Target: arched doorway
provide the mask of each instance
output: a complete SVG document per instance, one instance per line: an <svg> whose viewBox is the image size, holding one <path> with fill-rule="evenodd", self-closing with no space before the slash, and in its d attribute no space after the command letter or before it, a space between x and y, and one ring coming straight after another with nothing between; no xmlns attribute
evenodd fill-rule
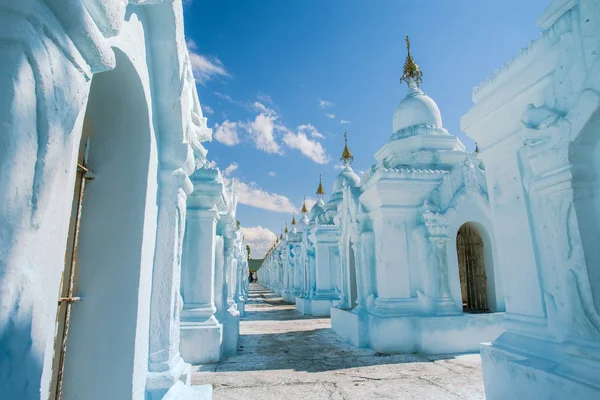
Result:
<svg viewBox="0 0 600 400"><path fill-rule="evenodd" d="M66 315L64 302L59 305L57 333L50 398L54 399L60 386L63 399L85 399L132 398L137 391L144 390L145 382L132 379L142 370L147 368L148 343L146 339L149 321L150 275L143 275L143 270L152 270L156 223L156 210L148 205L155 203L157 155L152 155L150 115L142 84L135 69L125 54L115 49L117 65L114 70L93 76L86 111L79 157L80 169L94 171L94 180L83 179L80 171L75 188L69 243L65 259L62 295L72 278L73 282L70 316ZM68 325L68 334L64 341L64 330ZM83 183L85 192L80 191Z"/></svg>
<svg viewBox="0 0 600 400"><path fill-rule="evenodd" d="M460 282L463 308L463 312L487 312L490 310L488 302L488 286L485 259L484 242L482 236L478 230L473 224L464 223L458 231L456 241Z"/></svg>
<svg viewBox="0 0 600 400"><path fill-rule="evenodd" d="M600 313L600 246L598 246L598 238L600 234L600 144L599 136L600 130L600 111L596 111L569 149L569 159L573 166L572 170L573 178L573 209L576 219L584 255L593 302L597 312ZM573 226L568 226L564 229L571 229ZM571 219L567 217L567 225Z"/></svg>

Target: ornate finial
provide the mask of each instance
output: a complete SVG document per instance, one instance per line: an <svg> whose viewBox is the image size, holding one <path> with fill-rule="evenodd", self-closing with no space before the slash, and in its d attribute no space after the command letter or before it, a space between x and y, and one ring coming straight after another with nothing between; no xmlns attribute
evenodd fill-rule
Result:
<svg viewBox="0 0 600 400"><path fill-rule="evenodd" d="M301 211L304 215L305 214L308 212L308 209L306 205L306 196L304 196L304 200L303 205L301 209Z"/></svg>
<svg viewBox="0 0 600 400"><path fill-rule="evenodd" d="M287 222L285 228L284 233L286 234L290 231L288 229Z"/></svg>
<svg viewBox="0 0 600 400"><path fill-rule="evenodd" d="M284 236L283 237L283 232L280 232L280 234L279 239L283 240Z"/></svg>
<svg viewBox="0 0 600 400"><path fill-rule="evenodd" d="M346 165L350 165L352 162L354 158L348 147L347 138L347 134L345 131L344 135L345 141L345 146L340 161L341 161Z"/></svg>
<svg viewBox="0 0 600 400"><path fill-rule="evenodd" d="M296 225L295 214L293 214L293 218L291 222L292 225Z"/></svg>
<svg viewBox="0 0 600 400"><path fill-rule="evenodd" d="M326 193L325 192L322 185L322 175L320 175L320 180L318 188L316 192L316 193L318 196L322 196Z"/></svg>
<svg viewBox="0 0 600 400"><path fill-rule="evenodd" d="M410 47L410 40L407 34L405 37L408 54L404 66L403 76L401 77L400 82L406 82L411 89L413 86L419 87L420 83L422 83L422 72L411 56Z"/></svg>
<svg viewBox="0 0 600 400"><path fill-rule="evenodd" d="M479 153L479 151L480 151L477 143L476 142L475 153Z"/></svg>

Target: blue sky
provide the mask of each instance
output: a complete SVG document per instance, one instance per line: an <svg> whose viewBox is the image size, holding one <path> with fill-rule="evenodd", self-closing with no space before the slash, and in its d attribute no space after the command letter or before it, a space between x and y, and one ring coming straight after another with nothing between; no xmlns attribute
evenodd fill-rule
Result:
<svg viewBox="0 0 600 400"><path fill-rule="evenodd" d="M404 34L411 36L413 57L423 72L422 90L437 102L446 128L473 150L475 144L460 131L459 118L470 108L472 88L486 79L540 34L535 21L551 1L547 0L268 0L258 1L194 0L185 4L185 30L203 111L213 129L213 142L205 143L211 160L215 161L228 178L237 179L240 192L238 215L256 258L261 257L270 243L292 217L292 212L301 207L303 196L314 199L319 177L322 173L325 189L329 194L343 147L343 132L347 130L356 172L365 170L375 163L373 155L391 136L393 111L406 92L406 85L398 83L406 55Z"/></svg>

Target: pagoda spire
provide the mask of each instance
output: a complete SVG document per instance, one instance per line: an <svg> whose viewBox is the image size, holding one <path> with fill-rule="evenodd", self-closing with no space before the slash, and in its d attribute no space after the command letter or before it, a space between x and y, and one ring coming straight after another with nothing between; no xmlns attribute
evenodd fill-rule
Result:
<svg viewBox="0 0 600 400"><path fill-rule="evenodd" d="M348 133L344 132L345 146L340 161L342 161L343 162L345 166L349 166L352 163L354 158L348 147L347 134Z"/></svg>
<svg viewBox="0 0 600 400"><path fill-rule="evenodd" d="M406 82L410 88L418 88L422 81L422 72L419 68L413 59L411 54L410 47L410 40L407 34L405 37L406 45L408 52L406 60L404 66L403 75L400 80L401 83Z"/></svg>
<svg viewBox="0 0 600 400"><path fill-rule="evenodd" d="M304 196L304 199L303 204L301 210L301 211L303 214L307 214L308 213L308 209L306 205L306 196Z"/></svg>
<svg viewBox="0 0 600 400"><path fill-rule="evenodd" d="M291 222L291 223L293 226L296 225L295 214L293 214L293 218Z"/></svg>
<svg viewBox="0 0 600 400"><path fill-rule="evenodd" d="M284 232L285 234L289 233L288 226L287 225L287 221L286 224Z"/></svg>
<svg viewBox="0 0 600 400"><path fill-rule="evenodd" d="M316 193L318 196L322 196L325 195L325 192L322 185L322 176L320 173L320 180L318 188L316 192Z"/></svg>

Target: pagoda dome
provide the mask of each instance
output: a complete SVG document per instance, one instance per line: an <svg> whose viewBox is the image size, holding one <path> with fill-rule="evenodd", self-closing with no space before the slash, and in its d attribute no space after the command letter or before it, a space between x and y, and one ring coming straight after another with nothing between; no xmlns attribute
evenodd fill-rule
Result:
<svg viewBox="0 0 600 400"><path fill-rule="evenodd" d="M349 165L345 165L341 173L335 178L333 189L333 193L337 193L342 191L344 181L347 181L348 185L355 187L360 186L360 180L359 176L355 173Z"/></svg>
<svg viewBox="0 0 600 400"><path fill-rule="evenodd" d="M393 132L394 134L404 129L415 126L422 125L427 125L431 126L442 127L442 120L440 111L435 101L428 96L415 85L409 89L407 94L397 107L393 117Z"/></svg>
<svg viewBox="0 0 600 400"><path fill-rule="evenodd" d="M408 52L404 67L403 75L400 81L407 83L409 89L407 94L399 104L394 113L392 139L408 136L412 136L415 133L403 134L398 133L404 130L418 131L417 127L426 127L439 133L447 133L443 128L441 114L436 102L428 96L420 89L423 73L412 57L410 41L408 35L405 38Z"/></svg>

